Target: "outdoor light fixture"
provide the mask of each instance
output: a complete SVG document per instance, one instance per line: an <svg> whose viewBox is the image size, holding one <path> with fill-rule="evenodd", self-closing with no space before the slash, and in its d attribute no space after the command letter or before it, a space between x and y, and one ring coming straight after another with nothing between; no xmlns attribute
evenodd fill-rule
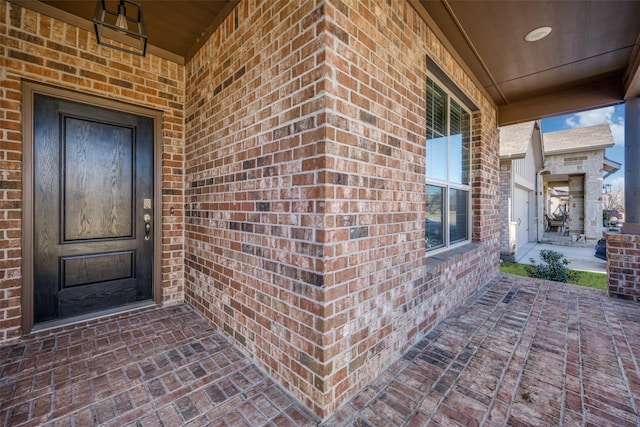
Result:
<svg viewBox="0 0 640 427"><path fill-rule="evenodd" d="M129 0L119 0L117 11L107 8L106 0L98 0L96 6L93 21L98 44L136 55L145 56L147 43L147 36L141 6L139 3ZM127 14L127 5L136 12L130 15ZM139 43L139 47L131 44L134 40Z"/></svg>
<svg viewBox="0 0 640 427"><path fill-rule="evenodd" d="M552 27L548 27L544 26L546 27L540 27L533 30L526 34L525 39L526 41L531 42L538 41L544 38L550 34L552 30Z"/></svg>
<svg viewBox="0 0 640 427"><path fill-rule="evenodd" d="M118 6L118 17L117 17L115 25L122 30L128 30L127 20L126 13L126 9L123 1L122 0Z"/></svg>

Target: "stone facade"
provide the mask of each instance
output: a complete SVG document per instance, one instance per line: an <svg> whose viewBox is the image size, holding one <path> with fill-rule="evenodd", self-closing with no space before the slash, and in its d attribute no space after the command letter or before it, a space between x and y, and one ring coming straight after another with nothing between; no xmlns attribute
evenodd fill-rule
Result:
<svg viewBox="0 0 640 427"><path fill-rule="evenodd" d="M501 201L501 212L503 223L501 229L501 258L508 260L518 259L518 247L529 241L543 242L547 239L568 244L594 242L602 236L602 187L604 171L616 170L613 162L605 158L605 149L614 146L613 139L609 125L599 125L553 132L543 133L539 122L527 122L504 127L500 129ZM545 215L552 216L563 212L567 208L569 216L558 236L545 235ZM514 226L514 219L528 217L528 227ZM524 202L529 204L528 210L523 208ZM525 198L524 192L530 193Z"/></svg>
<svg viewBox="0 0 640 427"><path fill-rule="evenodd" d="M603 176L604 150L590 150L578 153L556 154L545 154L549 175L543 175L548 182L555 175L568 176L569 198L569 233L576 235L584 234L587 240L594 242L602 237L602 194Z"/></svg>
<svg viewBox="0 0 640 427"><path fill-rule="evenodd" d="M569 235L586 234L584 226L587 216L585 213L585 175L571 175L568 177L569 199L570 211L572 214L569 218L568 226L569 226ZM601 209L598 218L602 218Z"/></svg>
<svg viewBox="0 0 640 427"><path fill-rule="evenodd" d="M608 291L609 295L637 302L640 302L640 235L610 233L606 233L607 257Z"/></svg>
<svg viewBox="0 0 640 427"><path fill-rule="evenodd" d="M142 59L97 46L93 34L0 0L0 94L0 164L5 173L0 191L3 219L0 271L0 343L7 343L20 336L21 250L21 79L28 79L163 110L162 303L187 302L212 321L270 375L323 419L379 374L478 287L498 272L500 226L498 138L495 109L410 5L404 1L241 1L197 54L184 67L150 55ZM432 256L424 254L425 103L428 55L479 108L473 115L472 164L472 243Z"/></svg>

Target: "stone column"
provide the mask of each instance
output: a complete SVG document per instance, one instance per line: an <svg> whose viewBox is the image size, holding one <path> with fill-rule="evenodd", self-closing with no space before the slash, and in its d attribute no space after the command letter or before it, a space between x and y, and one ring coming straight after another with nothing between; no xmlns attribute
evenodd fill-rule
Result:
<svg viewBox="0 0 640 427"><path fill-rule="evenodd" d="M622 234L640 234L640 190L640 97L626 102L625 111L625 205L624 223L621 232Z"/></svg>
<svg viewBox="0 0 640 427"><path fill-rule="evenodd" d="M569 175L568 179L569 201L569 235L575 235L577 236L584 233L585 202L584 198L585 194L585 175Z"/></svg>

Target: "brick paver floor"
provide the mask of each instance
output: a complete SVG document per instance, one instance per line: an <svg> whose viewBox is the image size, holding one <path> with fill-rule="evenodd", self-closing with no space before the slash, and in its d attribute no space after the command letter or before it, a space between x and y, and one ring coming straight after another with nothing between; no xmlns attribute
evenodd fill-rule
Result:
<svg viewBox="0 0 640 427"><path fill-rule="evenodd" d="M388 369L322 425L327 426L503 426L640 426L640 305L609 298L603 292L574 286L499 274ZM142 310L28 338L0 349L0 426L37 425L85 426L90 425L124 426L129 425L203 425L252 426L317 425L319 421L239 353L213 326L187 306Z"/></svg>
<svg viewBox="0 0 640 427"><path fill-rule="evenodd" d="M61 426L203 426L281 426L316 425L318 420L238 352L209 322L187 306L165 308L151 308L73 327L51 334L41 334L0 350L0 426L42 425Z"/></svg>
<svg viewBox="0 0 640 427"><path fill-rule="evenodd" d="M505 275L501 275L473 295L457 310L351 401L326 422L326 426L479 426L640 426L640 304L608 298L604 292L576 286Z"/></svg>

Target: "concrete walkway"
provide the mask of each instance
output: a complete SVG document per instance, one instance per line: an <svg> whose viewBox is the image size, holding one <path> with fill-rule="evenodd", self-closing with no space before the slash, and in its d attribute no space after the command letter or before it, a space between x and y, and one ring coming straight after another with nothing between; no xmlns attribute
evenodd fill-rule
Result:
<svg viewBox="0 0 640 427"><path fill-rule="evenodd" d="M543 263L540 257L540 250L552 250L563 254L569 262L567 267L574 270L579 270L596 272L601 273L606 273L606 261L599 259L594 256L595 252L595 244L583 247L579 246L568 246L547 244L535 243L528 243L518 252L518 256L516 260L518 263L531 264L530 258L534 259L536 263Z"/></svg>
<svg viewBox="0 0 640 427"><path fill-rule="evenodd" d="M500 274L473 294L461 306L322 425L327 426L640 426L640 304L608 298L604 292L567 284ZM0 349L0 426L118 426L318 426L320 421L240 353L209 322L185 304L167 308L149 308L39 334Z"/></svg>

